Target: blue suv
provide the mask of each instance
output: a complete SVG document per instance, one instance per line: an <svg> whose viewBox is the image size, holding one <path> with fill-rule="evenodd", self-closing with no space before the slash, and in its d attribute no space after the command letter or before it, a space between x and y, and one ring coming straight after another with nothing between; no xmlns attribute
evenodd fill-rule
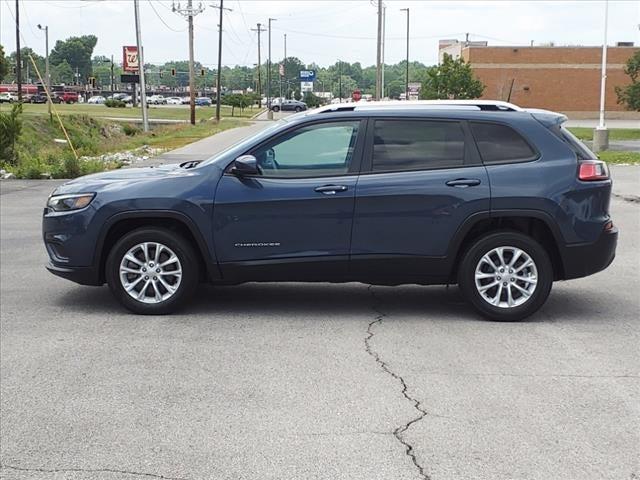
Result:
<svg viewBox="0 0 640 480"><path fill-rule="evenodd" d="M458 284L466 300L487 318L505 321L521 320L539 309L548 297L553 281L584 277L606 268L614 258L618 232L608 213L612 185L607 166L561 125L567 117L545 110L527 110L508 103L488 101L449 101L441 102L397 102L333 105L288 117L208 160L153 168L124 169L77 178L58 187L49 198L43 216L43 237L50 259L49 272L85 285L107 285L126 308L139 314L165 314L186 303L200 281L229 285L252 281L295 281L362 282L379 285L418 284Z"/></svg>

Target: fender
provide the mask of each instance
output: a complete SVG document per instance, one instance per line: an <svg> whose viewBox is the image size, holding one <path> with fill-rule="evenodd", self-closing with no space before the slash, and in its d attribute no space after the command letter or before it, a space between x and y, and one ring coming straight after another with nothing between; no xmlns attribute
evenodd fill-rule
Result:
<svg viewBox="0 0 640 480"><path fill-rule="evenodd" d="M181 212L173 210L130 210L116 213L106 220L100 230L94 255L93 264L98 270L101 267L102 251L107 234L113 225L120 221L129 219L140 218L173 219L184 224L193 236L197 244L197 246L205 262L207 271L207 278L210 280L221 279L220 271L215 266L218 262L214 262L209 251L208 246L197 226L190 217Z"/></svg>
<svg viewBox="0 0 640 480"><path fill-rule="evenodd" d="M559 228L552 216L546 212L541 210L513 209L496 210L477 212L467 217L457 230L450 244L447 256L452 262L457 256L462 242L471 229L481 221L484 220L505 217L515 217L534 218L543 221L549 228L554 238L555 243L560 251L565 248L566 245Z"/></svg>

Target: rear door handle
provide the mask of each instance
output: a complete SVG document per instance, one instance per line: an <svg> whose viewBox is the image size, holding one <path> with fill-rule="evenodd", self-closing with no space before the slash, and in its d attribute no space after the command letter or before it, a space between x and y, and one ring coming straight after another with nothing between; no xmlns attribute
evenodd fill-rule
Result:
<svg viewBox="0 0 640 480"><path fill-rule="evenodd" d="M314 189L317 192L322 193L326 195L334 195L338 192L348 191L348 187L343 185L322 185L324 186L319 186Z"/></svg>
<svg viewBox="0 0 640 480"><path fill-rule="evenodd" d="M446 182L447 187L448 186L455 187L461 187L461 188L480 185L481 181L478 179L454 179L456 180L451 180Z"/></svg>

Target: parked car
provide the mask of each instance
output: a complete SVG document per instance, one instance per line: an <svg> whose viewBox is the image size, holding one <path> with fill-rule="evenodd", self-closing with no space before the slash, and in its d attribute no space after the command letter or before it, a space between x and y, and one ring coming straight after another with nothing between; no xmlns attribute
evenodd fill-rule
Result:
<svg viewBox="0 0 640 480"><path fill-rule="evenodd" d="M37 104L42 104L47 103L48 100L46 95L44 94L33 94L30 99L30 103Z"/></svg>
<svg viewBox="0 0 640 480"><path fill-rule="evenodd" d="M160 95L152 95L147 98L147 103L156 105L167 104L167 100L164 96Z"/></svg>
<svg viewBox="0 0 640 480"><path fill-rule="evenodd" d="M212 104L212 102L210 98L206 97L197 97L195 100L195 105L198 106L211 106Z"/></svg>
<svg viewBox="0 0 640 480"><path fill-rule="evenodd" d="M58 101L54 101L54 103L78 103L79 100L79 96L77 92L67 91L63 91L59 92L54 92L52 98L54 98Z"/></svg>
<svg viewBox="0 0 640 480"><path fill-rule="evenodd" d="M174 105L181 105L182 103L182 98L180 97L168 97L167 100L167 104Z"/></svg>
<svg viewBox="0 0 640 480"><path fill-rule="evenodd" d="M106 102L106 98L102 96L93 96L89 98L87 102L89 104L103 104Z"/></svg>
<svg viewBox="0 0 640 480"><path fill-rule="evenodd" d="M186 97L181 97L181 104L190 104L190 97L188 96Z"/></svg>
<svg viewBox="0 0 640 480"><path fill-rule="evenodd" d="M18 97L16 93L10 92L4 92L0 93L0 103L13 103L18 101Z"/></svg>
<svg viewBox="0 0 640 480"><path fill-rule="evenodd" d="M554 281L583 277L605 269L614 259L618 234L608 210L612 185L607 166L564 127L565 115L542 110L527 110L502 101L377 102L330 105L285 119L206 161L153 168L124 169L77 178L58 187L48 200L42 221L50 272L85 285L107 284L122 304L136 314L164 314L186 304L200 279L221 285L252 281L357 281L373 284L458 284L464 297L480 314L495 320L518 321L537 311L545 303Z"/></svg>
<svg viewBox="0 0 640 480"><path fill-rule="evenodd" d="M299 112L307 109L306 103L296 100L290 99L292 100L285 99L280 103L276 104L272 104L271 108L274 112L283 111L292 111Z"/></svg>

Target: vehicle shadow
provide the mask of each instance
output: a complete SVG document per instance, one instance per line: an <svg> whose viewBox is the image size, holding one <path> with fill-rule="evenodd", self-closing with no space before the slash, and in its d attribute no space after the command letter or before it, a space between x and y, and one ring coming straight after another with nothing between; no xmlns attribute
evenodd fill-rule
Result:
<svg viewBox="0 0 640 480"><path fill-rule="evenodd" d="M443 320L482 321L481 317L465 303L457 287L404 285L395 287L377 286L372 287L360 283L338 284L316 283L248 283L234 286L221 286L201 285L186 307L172 316L179 317L205 317L209 319L231 316L277 316L281 318L324 317L334 318L345 315L368 315L407 316L419 318ZM538 312L527 320L527 322L571 321L588 319L594 312L594 308L606 310L606 296L601 299L591 297L588 306L584 301L584 292L563 291L552 292L547 304ZM85 287L77 286L70 289L57 298L57 305L71 312L87 314L108 314L112 316L132 316L115 299L107 287Z"/></svg>

